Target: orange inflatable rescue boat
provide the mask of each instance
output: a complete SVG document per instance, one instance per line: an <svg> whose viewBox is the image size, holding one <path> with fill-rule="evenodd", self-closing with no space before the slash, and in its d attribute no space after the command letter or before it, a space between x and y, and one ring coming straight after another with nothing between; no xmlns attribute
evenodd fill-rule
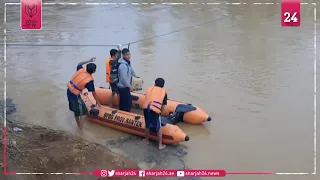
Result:
<svg viewBox="0 0 320 180"><path fill-rule="evenodd" d="M181 120L182 122L190 124L196 125L200 124L204 122L211 121L211 117L207 114L201 109L200 108L193 105L180 102L172 100L168 100L167 104L164 109L164 112L162 112L163 117L164 116L168 116L173 113L178 111L183 112L183 116ZM108 105L110 100L111 92L111 90L106 88L100 87L101 88L96 88L95 90L97 94L99 102L104 105ZM143 103L145 98L145 94L135 93L131 93L133 106L132 107L136 109L141 109ZM118 106L119 102L118 98L116 96L113 101L113 105Z"/></svg>
<svg viewBox="0 0 320 180"><path fill-rule="evenodd" d="M145 126L145 121L143 115L136 114L122 111L104 106L100 107L95 106L96 102L92 94L85 89L82 93L81 96L85 103L89 113L88 118L90 121L121 131L140 136L145 136L144 132ZM170 118L161 117L161 121L162 139L163 143L168 144L173 144L190 140L188 136L177 126L173 124L178 121L184 113L173 113ZM106 88L106 94L102 93L104 89L96 88L97 94L99 100L102 105L107 105L106 101L108 101L109 97L107 94L112 95ZM150 132L150 139L158 140L156 133Z"/></svg>

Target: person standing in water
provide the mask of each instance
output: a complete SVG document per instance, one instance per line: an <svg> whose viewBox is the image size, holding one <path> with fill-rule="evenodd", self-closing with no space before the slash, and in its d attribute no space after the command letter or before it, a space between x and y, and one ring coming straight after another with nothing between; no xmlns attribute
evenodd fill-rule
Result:
<svg viewBox="0 0 320 180"><path fill-rule="evenodd" d="M167 94L165 89L163 88L165 83L165 80L161 78L156 78L154 86L153 86L149 88L148 89L145 95L145 100L143 104L145 122L146 124L145 133L145 137L146 137L143 141L147 144L149 144L149 138L150 130L153 131L157 132L159 142L158 149L160 150L166 147L166 146L162 144L162 139L161 122L160 117L166 104L167 106Z"/></svg>
<svg viewBox="0 0 320 180"><path fill-rule="evenodd" d="M96 101L98 106L101 106L97 98L97 96L95 92L94 81L92 74L96 72L96 64L92 63L97 58L93 57L91 59L87 61L81 62L77 65L77 70L72 79L68 82L67 87L67 96L69 103L69 110L73 112L78 128L81 132L83 128L83 124L86 117L88 113L86 106L80 95L81 94L83 89L87 88L88 91L93 93L92 94ZM86 68L85 70L83 67L83 65L87 63Z"/></svg>

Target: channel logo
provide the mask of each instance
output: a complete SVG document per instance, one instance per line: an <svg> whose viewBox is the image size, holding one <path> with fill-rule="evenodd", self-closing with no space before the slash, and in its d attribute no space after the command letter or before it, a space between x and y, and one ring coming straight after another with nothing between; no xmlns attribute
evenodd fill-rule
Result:
<svg viewBox="0 0 320 180"><path fill-rule="evenodd" d="M185 175L184 171L177 171L177 177L184 177Z"/></svg>
<svg viewBox="0 0 320 180"><path fill-rule="evenodd" d="M145 177L146 175L144 170L139 170L139 177Z"/></svg>

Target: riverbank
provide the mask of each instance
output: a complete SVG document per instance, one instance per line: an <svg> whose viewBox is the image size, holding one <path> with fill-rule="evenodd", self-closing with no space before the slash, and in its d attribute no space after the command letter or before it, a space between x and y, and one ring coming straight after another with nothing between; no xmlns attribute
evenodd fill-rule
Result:
<svg viewBox="0 0 320 180"><path fill-rule="evenodd" d="M42 172L47 173L62 172L91 172L95 169L139 169L135 162L127 159L120 155L112 152L105 147L91 142L86 141L79 137L63 131L59 131L46 128L39 126L30 125L18 122L7 122L7 171L12 172ZM24 176L20 175L13 175L3 176L3 156L0 156L0 163L1 168L0 173L0 179L9 180L31 179L46 180L82 179L86 180L95 179L99 179L89 175L35 175L37 176L29 175ZM2 155L4 150L3 135L1 136L0 152ZM20 128L21 132L12 131L15 127ZM3 120L0 125L1 133L3 134Z"/></svg>
<svg viewBox="0 0 320 180"><path fill-rule="evenodd" d="M157 142L152 141L148 146L143 142L141 137L131 136L111 139L107 139L103 142L94 141L94 139L86 140L82 137L69 133L65 131L55 130L37 125L33 125L23 122L23 117L20 117L18 107L11 98L6 99L7 129L7 172L42 172L46 173L65 172L91 172L95 169L188 169L184 162L184 157L187 153L187 147L181 144L171 145L160 151L157 148ZM21 179L74 179L98 179L88 175L75 176L77 175L59 176L54 175L48 176L33 176L29 175ZM0 118L0 133L2 134L0 140L0 153L3 153L3 120ZM16 180L18 176L6 176L7 180ZM0 109L3 109L4 102L0 101ZM4 179L3 172L0 172L0 179ZM0 161L3 167L3 157L0 157ZM3 117L2 111L0 111L0 116ZM198 179L196 178L187 178L190 179Z"/></svg>

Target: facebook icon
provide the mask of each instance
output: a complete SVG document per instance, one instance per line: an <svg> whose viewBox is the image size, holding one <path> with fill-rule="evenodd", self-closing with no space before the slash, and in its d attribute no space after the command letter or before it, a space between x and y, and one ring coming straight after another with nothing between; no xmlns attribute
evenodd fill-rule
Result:
<svg viewBox="0 0 320 180"><path fill-rule="evenodd" d="M145 177L145 171L143 170L139 170L139 177Z"/></svg>

